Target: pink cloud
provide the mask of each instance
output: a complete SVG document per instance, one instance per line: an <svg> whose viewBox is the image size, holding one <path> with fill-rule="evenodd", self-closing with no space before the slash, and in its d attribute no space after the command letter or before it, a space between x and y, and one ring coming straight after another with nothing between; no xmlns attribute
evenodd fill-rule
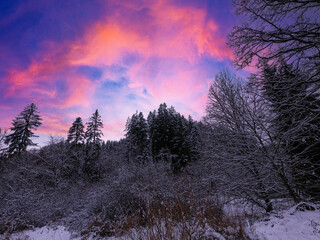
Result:
<svg viewBox="0 0 320 240"><path fill-rule="evenodd" d="M152 1L140 6L140 8L148 8L150 16L149 22L140 23L140 20L132 19L125 15L127 8L121 8L115 11L112 15L107 17L106 21L99 22L88 30L84 38L77 42L71 44L71 50L68 57L71 64L76 65L82 64L95 65L108 65L122 61L123 55L128 52L137 54L145 59L152 57L163 58L180 58L192 62L196 61L203 55L214 57L220 60L227 59L233 59L232 52L225 44L225 39L219 35L218 26L211 20L207 20L205 10L197 9L190 7L177 7L168 3L167 1ZM135 9L138 8L124 1L123 6Z"/></svg>
<svg viewBox="0 0 320 240"><path fill-rule="evenodd" d="M126 103L127 92L117 93L111 102L106 102L106 106L97 106L113 113L106 118L105 127L106 136L113 138L123 135L126 118L137 110L145 111L154 109L162 102L181 105L179 110L185 113L199 112L199 109L204 109L208 86L205 80L206 76L197 65L203 57L209 57L221 61L234 59L231 50L226 47L224 38L220 34L218 25L212 19L208 20L206 10L189 7L176 6L169 1L143 1L138 4L128 1L113 1L118 7L104 19L86 28L85 35L74 41L57 44L50 42L43 43L43 46L47 46L47 51L40 53L26 70L11 69L6 80L9 86L4 97L8 98L17 96L31 99L40 104L43 108L48 107L59 109L59 112L75 106L81 107L81 113L76 113L77 117L90 111L99 96L94 95L96 91L103 84L103 80L92 81L85 76L79 74L75 69L80 66L85 65L103 68L109 65L120 65L126 68L130 91L140 97L136 102L137 106ZM65 123L65 117L58 117L54 114L44 117L45 123L42 132L57 134L65 134L69 127ZM55 86L56 81L62 78L66 83L65 95L59 95L59 90ZM144 9L148 9L146 19L149 21L141 22L133 13ZM139 57L138 61L127 65L124 60L129 53ZM143 93L145 87L150 96ZM68 121L74 120L69 116Z"/></svg>

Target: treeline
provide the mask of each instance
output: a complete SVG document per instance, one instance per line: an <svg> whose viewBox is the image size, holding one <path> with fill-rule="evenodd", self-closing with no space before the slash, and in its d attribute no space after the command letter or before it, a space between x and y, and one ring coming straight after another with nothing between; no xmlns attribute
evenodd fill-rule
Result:
<svg viewBox="0 0 320 240"><path fill-rule="evenodd" d="M70 128L65 143L67 145L69 154L76 158L85 156L85 165L98 159L102 149L109 151L118 145L122 145L124 157L127 161L132 162L141 163L149 161L163 161L171 163L172 169L175 173L179 172L187 163L197 159L199 156L199 150L198 146L199 140L198 123L192 120L190 116L187 119L172 107L168 108L165 103L159 105L158 111L150 112L146 121L142 112L133 114L127 121L125 130L126 132L125 138L119 141L103 141L102 136L103 122L97 109L88 122L84 125L81 117L77 117ZM31 139L37 137L32 130L36 130L42 123L42 119L34 103L24 107L24 110L14 119L10 134L3 133L1 141L8 146L2 148L2 157L9 157L15 155L20 155L27 150L27 146L37 146Z"/></svg>
<svg viewBox="0 0 320 240"><path fill-rule="evenodd" d="M201 124L176 112L174 108L161 104L158 109L149 113L146 120L141 112L133 114L127 121L125 138L119 141L101 141L103 123L97 110L85 125L79 116L72 124L66 139L52 137L45 147L27 149L32 138L30 138L23 149L13 143L22 143L22 135L17 133L14 124L10 132L2 138L6 144L0 163L0 194L6 197L0 199L0 233L9 233L35 226L39 227L54 223L61 223L85 234L93 232L100 236L111 236L135 226L152 227L162 221L163 216L169 221L167 214L173 214L170 218L185 222L187 217L191 225L175 228L200 237L204 230L194 232L190 226L199 226L204 215L211 215L212 223L230 221L232 234L243 234L242 228L238 230L238 223L221 214L222 204L201 198L212 189L210 184L198 181L198 176L190 176L187 169L200 160L200 135L199 131ZM40 124L41 118L35 104L27 105L18 116L24 129L33 133L28 136L35 137L34 131ZM38 119L36 126L31 124L30 119ZM197 209L197 220L194 219L194 210ZM11 142L12 136L19 140ZM204 210L204 201L209 207ZM221 227L220 232L226 231ZM8 149L22 149L10 151ZM174 227L171 222L168 226ZM203 228L208 226L202 223ZM164 231L170 233L169 229Z"/></svg>

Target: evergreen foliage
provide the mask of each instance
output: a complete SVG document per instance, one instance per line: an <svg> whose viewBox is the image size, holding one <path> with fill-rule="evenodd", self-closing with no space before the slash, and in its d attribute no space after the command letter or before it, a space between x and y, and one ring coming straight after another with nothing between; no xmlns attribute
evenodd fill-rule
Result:
<svg viewBox="0 0 320 240"><path fill-rule="evenodd" d="M127 153L129 161L132 159L136 160L139 162L144 162L151 158L150 157L150 151L149 132L148 125L146 120L144 117L142 112L138 113L138 112L131 116L131 118L129 118L126 124L126 138L128 146L128 151Z"/></svg>
<svg viewBox="0 0 320 240"><path fill-rule="evenodd" d="M13 154L17 153L19 154L22 152L26 151L28 146L36 146L36 144L30 139L34 137L38 137L31 131L36 129L42 124L41 122L42 118L40 116L37 108L35 104L31 102L31 104L26 106L22 112L14 119L12 123L13 127L9 129L13 132L5 137L5 143L9 145L7 150L9 154Z"/></svg>
<svg viewBox="0 0 320 240"><path fill-rule="evenodd" d="M72 145L76 145L83 144L85 139L84 126L82 122L82 121L81 117L77 117L75 121L73 123L69 130L67 139L67 143L71 144Z"/></svg>
<svg viewBox="0 0 320 240"><path fill-rule="evenodd" d="M101 147L104 151L109 152L116 149L117 145L119 145L119 141L114 141L109 140L105 141L102 141Z"/></svg>
<svg viewBox="0 0 320 240"><path fill-rule="evenodd" d="M313 91L313 85L304 80L308 77L299 70L294 70L292 66L280 61L277 66L273 66L265 65L259 80L262 83L265 96L270 102L275 116L272 122L272 126L278 138L281 142L283 147L289 155L292 169L293 178L298 189L308 198L320 198L320 143L319 139L320 133L320 102L319 93Z"/></svg>
<svg viewBox="0 0 320 240"><path fill-rule="evenodd" d="M187 165L187 163L197 158L198 151L197 149L199 136L196 124L190 116L188 120L183 116L179 115L173 107L167 108L167 105L164 103L159 105L158 111L150 112L148 119L150 134L151 147L153 159L157 161L167 161L171 162L173 171L178 172Z"/></svg>
<svg viewBox="0 0 320 240"><path fill-rule="evenodd" d="M90 118L88 123L87 124L87 129L85 134L86 138L88 144L91 144L100 145L102 142L101 136L103 136L102 130L101 130L103 127L103 123L101 119L101 117L98 112L98 110L96 110L94 114Z"/></svg>

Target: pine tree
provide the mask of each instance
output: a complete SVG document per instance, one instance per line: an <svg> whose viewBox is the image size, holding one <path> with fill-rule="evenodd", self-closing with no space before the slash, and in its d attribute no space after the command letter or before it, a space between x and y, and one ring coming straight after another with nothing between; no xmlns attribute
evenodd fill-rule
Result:
<svg viewBox="0 0 320 240"><path fill-rule="evenodd" d="M68 143L72 145L76 145L83 144L84 142L85 136L84 129L84 125L83 125L81 117L78 117L73 123L69 130L67 140Z"/></svg>
<svg viewBox="0 0 320 240"><path fill-rule="evenodd" d="M95 112L89 120L89 121L87 124L87 130L85 134L87 141L88 144L100 145L102 141L101 138L101 136L103 136L102 130L101 130L103 127L103 123L101 119L101 117L98 112L98 110L95 111Z"/></svg>
<svg viewBox="0 0 320 240"><path fill-rule="evenodd" d="M5 143L9 145L8 150L9 155L10 154L25 152L28 146L36 146L36 144L30 139L34 137L38 137L31 131L36 129L42 124L41 122L42 118L39 116L37 107L34 103L30 103L32 104L25 106L24 110L12 121L13 127L9 129L13 132L7 136L6 135Z"/></svg>

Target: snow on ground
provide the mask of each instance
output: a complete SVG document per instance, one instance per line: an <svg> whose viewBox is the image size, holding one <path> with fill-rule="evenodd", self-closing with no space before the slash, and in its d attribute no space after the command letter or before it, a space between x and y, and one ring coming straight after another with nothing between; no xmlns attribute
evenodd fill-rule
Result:
<svg viewBox="0 0 320 240"><path fill-rule="evenodd" d="M15 240L80 240L81 238L62 226L58 226L53 228L49 227L36 228L32 230L28 230L13 234L10 236L0 236L0 240L8 240L6 239ZM157 227L150 229L140 228L142 229L133 229L126 234L121 237L114 237L100 238L98 239L112 240L118 240L147 239L149 235L150 231L154 233L154 236L157 236ZM224 240L226 239L218 233L214 231L211 227L207 226L205 230L205 234L210 240L210 237L215 237L215 239ZM172 236L170 239L181 239L180 232L177 230L172 233L168 234ZM93 240L97 239L94 235L88 237L88 240ZM161 230L164 235L166 232L165 226L163 225ZM199 239L196 235L193 239Z"/></svg>
<svg viewBox="0 0 320 240"><path fill-rule="evenodd" d="M301 210L299 205L287 210L271 215L268 219L254 223L249 230L254 240L320 240L320 207L315 207L316 210ZM36 228L32 230L24 231L20 233L16 233L10 236L0 236L0 239L21 240L80 240L81 238L62 226L55 227L50 227ZM144 236L143 231L133 228L131 232L120 239L133 239L137 236ZM213 231L206 231L210 236L214 236L220 239L224 239L222 236L216 233L211 229ZM121 238L114 237L106 238L108 240L117 240ZM92 235L89 239L96 239Z"/></svg>
<svg viewBox="0 0 320 240"><path fill-rule="evenodd" d="M297 209L297 205L289 210L270 216L269 220L265 221L257 222L252 225L252 230L255 234L258 239L265 240L320 240L320 212L319 208L313 211L307 210L302 211Z"/></svg>
<svg viewBox="0 0 320 240"><path fill-rule="evenodd" d="M74 234L62 226L58 226L53 228L52 227L48 227L36 228L32 230L28 230L18 233L13 234L7 239L14 240L68 240L70 239L75 240L79 240L82 238L78 237L74 237Z"/></svg>

